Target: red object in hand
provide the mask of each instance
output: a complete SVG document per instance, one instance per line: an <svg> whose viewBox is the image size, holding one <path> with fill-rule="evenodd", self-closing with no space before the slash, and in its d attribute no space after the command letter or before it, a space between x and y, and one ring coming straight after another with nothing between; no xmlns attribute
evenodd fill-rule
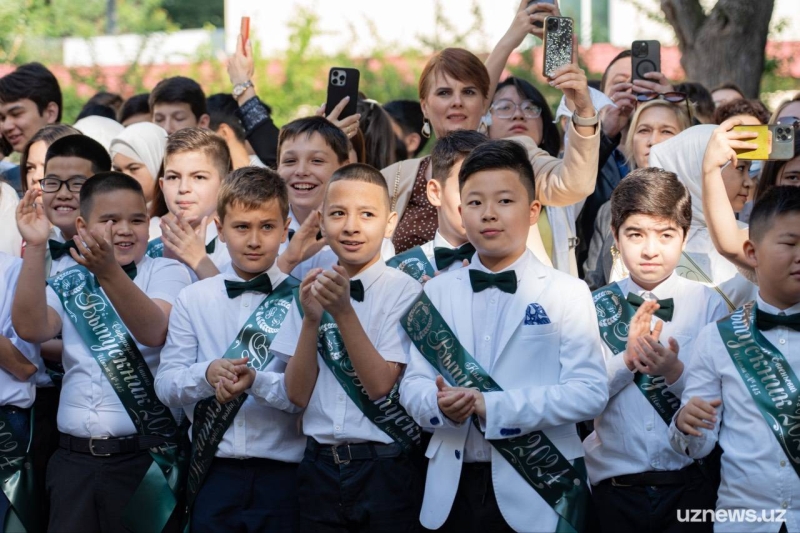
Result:
<svg viewBox="0 0 800 533"><path fill-rule="evenodd" d="M247 43L249 39L250 27L250 17L246 16L241 17L241 22L240 33L242 37L242 45L246 50Z"/></svg>

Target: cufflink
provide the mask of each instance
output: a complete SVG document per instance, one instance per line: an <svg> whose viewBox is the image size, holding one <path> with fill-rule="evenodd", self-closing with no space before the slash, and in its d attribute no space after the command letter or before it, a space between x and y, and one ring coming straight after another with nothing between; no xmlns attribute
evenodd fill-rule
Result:
<svg viewBox="0 0 800 533"><path fill-rule="evenodd" d="M441 423L439 418L438 417L434 417L430 419L430 422L432 426L437 426Z"/></svg>
<svg viewBox="0 0 800 533"><path fill-rule="evenodd" d="M503 428L501 429L500 430L500 435L503 436L509 436L518 435L522 432L520 428Z"/></svg>

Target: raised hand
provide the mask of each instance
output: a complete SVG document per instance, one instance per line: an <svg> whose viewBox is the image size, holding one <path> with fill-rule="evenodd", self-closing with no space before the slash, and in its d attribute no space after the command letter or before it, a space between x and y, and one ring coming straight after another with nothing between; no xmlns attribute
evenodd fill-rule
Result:
<svg viewBox="0 0 800 533"><path fill-rule="evenodd" d="M736 126L743 125L743 119L735 116L725 121L714 130L707 146L703 161L703 173L709 173L725 166L730 162L737 167L738 160L736 150L754 150L758 148L757 144L746 141L757 138L757 132L737 131L732 130Z"/></svg>
<svg viewBox="0 0 800 533"><path fill-rule="evenodd" d="M674 88L663 73L659 72L649 72L643 75L647 80L637 79L632 82L632 91L638 94L654 93L664 93L673 92Z"/></svg>
<svg viewBox="0 0 800 533"><path fill-rule="evenodd" d="M322 275L323 269L316 268L309 271L301 283L300 288L300 303L304 312L304 319L312 321L316 324L319 324L324 310L321 304L313 294L312 289L318 276Z"/></svg>
<svg viewBox="0 0 800 533"><path fill-rule="evenodd" d="M350 96L346 96L327 115L326 114L325 103L317 110L316 115L325 117L332 123L344 132L348 138L354 137L358 129L361 115L357 113L355 114L340 120L339 117L341 113L347 105L350 100Z"/></svg>
<svg viewBox="0 0 800 533"><path fill-rule="evenodd" d="M238 380L234 382L225 377L221 377L217 383L215 390L215 397L222 405L236 399L252 386L256 377L256 373L255 369L245 366L243 370L238 375Z"/></svg>
<svg viewBox="0 0 800 533"><path fill-rule="evenodd" d="M653 376L664 376L668 384L674 383L683 372L684 366L678 357L680 346L674 338L668 338L669 348L659 343L659 339L663 328L663 322L658 320L652 334L638 337L633 348L636 356L633 360L634 365L639 372Z"/></svg>
<svg viewBox="0 0 800 533"><path fill-rule="evenodd" d="M443 414L455 422L460 423L468 419L471 415L475 413L475 407L476 399L474 395L464 389L454 390L446 385L441 375L436 378L437 390L437 402L439 407Z"/></svg>
<svg viewBox="0 0 800 533"><path fill-rule="evenodd" d="M699 397L692 397L689 401L680 411L676 420L676 426L682 433L698 437L702 436L701 429L713 430L717 421L717 409L722 403L721 399L716 399L709 402Z"/></svg>
<svg viewBox="0 0 800 533"><path fill-rule="evenodd" d="M46 245L50 234L51 224L44 214L42 204L35 201L42 195L42 191L37 189L29 189L25 194L16 209L16 217L18 229L20 234L25 241L27 246L35 246Z"/></svg>
<svg viewBox="0 0 800 533"><path fill-rule="evenodd" d="M350 301L350 279L345 269L338 265L334 265L332 270L325 271L317 277L312 288L312 293L325 310L331 314L335 319L343 312L352 310L352 305Z"/></svg>
<svg viewBox="0 0 800 533"><path fill-rule="evenodd" d="M318 211L313 211L306 219L300 227L294 234L283 253L279 256L278 265L284 273L289 274L297 265L315 255L325 246L326 242L324 238L317 239L320 229L320 219Z"/></svg>
<svg viewBox="0 0 800 533"><path fill-rule="evenodd" d="M208 217L203 217L196 230L179 214L174 217L162 217L160 224L162 231L162 239L165 249L165 256L179 260L194 270L207 255L205 245Z"/></svg>
<svg viewBox="0 0 800 533"><path fill-rule="evenodd" d="M629 370L633 372L638 370L634 362L636 355L634 348L638 343L637 339L651 333L651 323L654 313L659 309L659 305L653 301L645 301L636 312L630 322L628 334L627 347L623 354L624 360Z"/></svg>
<svg viewBox="0 0 800 533"><path fill-rule="evenodd" d="M77 263L83 266L99 278L105 278L114 271L121 269L114 255L112 231L113 222L109 220L104 227L104 235L99 235L83 227L78 227L77 234L73 239L77 249L70 249L70 254Z"/></svg>
<svg viewBox="0 0 800 533"><path fill-rule="evenodd" d="M207 368L205 375L206 379L211 386L216 388L218 383L221 378L225 378L234 383L238 381L238 375L235 367L242 364L246 365L248 358L247 357L235 360L222 358L214 360Z"/></svg>
<svg viewBox="0 0 800 533"><path fill-rule="evenodd" d="M247 44L243 46L241 33L237 38L236 50L233 56L230 57L227 62L227 69L232 86L233 85L244 83L252 79L254 72L254 64L252 50L252 41L248 39Z"/></svg>

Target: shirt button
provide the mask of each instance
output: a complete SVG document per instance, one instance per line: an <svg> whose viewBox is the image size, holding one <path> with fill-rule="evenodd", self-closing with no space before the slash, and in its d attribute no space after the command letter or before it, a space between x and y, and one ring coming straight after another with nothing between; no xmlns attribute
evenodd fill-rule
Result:
<svg viewBox="0 0 800 533"><path fill-rule="evenodd" d="M238 420L237 423L237 425L241 427L242 426L244 425L244 421L242 420Z"/></svg>
<svg viewBox="0 0 800 533"><path fill-rule="evenodd" d="M476 455L477 455L478 458L483 458L484 455L482 451L478 451Z"/></svg>
<svg viewBox="0 0 800 533"><path fill-rule="evenodd" d="M783 460L780 463L781 468L786 466L786 462L787 461Z"/></svg>
<svg viewBox="0 0 800 533"><path fill-rule="evenodd" d="M782 501L781 507L784 509L788 508L788 502L784 501L783 503Z"/></svg>
<svg viewBox="0 0 800 533"><path fill-rule="evenodd" d="M245 307L249 307L249 303L246 302L242 305Z"/></svg>
<svg viewBox="0 0 800 533"><path fill-rule="evenodd" d="M780 338L779 343L782 345L786 343L786 339L781 339Z"/></svg>
<svg viewBox="0 0 800 533"><path fill-rule="evenodd" d="M337 431L341 430L341 426L337 425L335 427L336 432Z"/></svg>
<svg viewBox="0 0 800 533"><path fill-rule="evenodd" d="M340 401L344 401L344 399L345 399L343 394L341 394L338 396L338 400Z"/></svg>
<svg viewBox="0 0 800 533"><path fill-rule="evenodd" d="M652 431L653 427L653 426L649 424L646 426L646 430L648 431Z"/></svg>
<svg viewBox="0 0 800 533"><path fill-rule="evenodd" d="M495 304L496 303L496 299L491 299L490 302L491 304Z"/></svg>
<svg viewBox="0 0 800 533"><path fill-rule="evenodd" d="M485 336L484 339L485 341L489 341L491 337L489 336Z"/></svg>

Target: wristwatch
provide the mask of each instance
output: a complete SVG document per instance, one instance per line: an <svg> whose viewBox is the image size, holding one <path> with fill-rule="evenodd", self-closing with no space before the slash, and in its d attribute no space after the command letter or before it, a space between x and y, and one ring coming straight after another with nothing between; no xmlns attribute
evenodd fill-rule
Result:
<svg viewBox="0 0 800 533"><path fill-rule="evenodd" d="M237 99L248 89L254 87L254 83L250 80L245 81L247 82L236 84L232 91L232 96Z"/></svg>
<svg viewBox="0 0 800 533"><path fill-rule="evenodd" d="M596 126L599 122L599 113L595 110L594 116L586 118L578 116L577 112L573 112L572 117L572 121L575 126L585 126L583 127Z"/></svg>

